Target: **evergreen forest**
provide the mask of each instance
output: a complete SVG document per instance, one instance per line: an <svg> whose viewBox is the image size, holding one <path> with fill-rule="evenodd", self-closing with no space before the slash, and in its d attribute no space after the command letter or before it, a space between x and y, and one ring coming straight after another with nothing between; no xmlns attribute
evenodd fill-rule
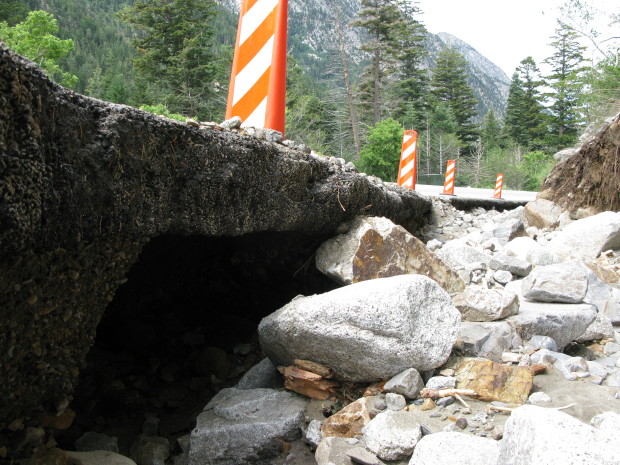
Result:
<svg viewBox="0 0 620 465"><path fill-rule="evenodd" d="M311 65L318 55L299 34L290 34L287 78L286 137L307 145L320 154L351 160L360 169L388 181L396 180L403 129L418 130L418 183L440 183L447 159L457 159L457 184L491 188L498 172L504 173L505 188L537 191L554 163L553 153L577 144L582 133L620 110L620 75L618 38L603 37L592 25L597 12L578 0L566 0L563 10L566 21L559 21L554 35L548 41L555 52L544 61L546 76L532 57L524 57L512 76L507 100L502 110L478 114L476 99L468 81L465 57L454 46L443 47L429 68L424 59L427 33L415 0L363 0L355 18L347 19L336 0L327 12L316 9L330 25L329 50L321 52L321 66ZM17 52L38 63L53 80L80 93L108 101L129 105L176 119L194 118L203 121L223 121L238 17L223 0L0 0L0 39ZM594 61L583 43L593 44L600 52ZM608 20L617 25L620 21L620 11ZM351 39L353 33L362 39L357 46Z"/></svg>

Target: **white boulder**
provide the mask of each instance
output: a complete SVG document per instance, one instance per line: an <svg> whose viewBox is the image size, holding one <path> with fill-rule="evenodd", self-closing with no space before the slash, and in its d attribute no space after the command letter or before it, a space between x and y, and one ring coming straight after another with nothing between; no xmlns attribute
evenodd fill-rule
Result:
<svg viewBox="0 0 620 465"><path fill-rule="evenodd" d="M261 346L264 352L275 365L289 366L296 359L312 360L331 367L339 379L360 382L389 378L409 368L425 371L438 367L447 360L457 336L461 317L447 293L433 280L421 275L401 275L393 277L360 282L324 294L297 298L261 321L258 330Z"/></svg>

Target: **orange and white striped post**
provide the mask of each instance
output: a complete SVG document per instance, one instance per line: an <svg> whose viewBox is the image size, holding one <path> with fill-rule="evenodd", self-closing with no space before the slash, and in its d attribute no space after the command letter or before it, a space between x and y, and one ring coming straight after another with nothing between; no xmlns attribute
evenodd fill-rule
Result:
<svg viewBox="0 0 620 465"><path fill-rule="evenodd" d="M447 163L446 172L444 182L444 186L442 194L445 195L454 195L455 179L456 160L448 160Z"/></svg>
<svg viewBox="0 0 620 465"><path fill-rule="evenodd" d="M495 188L493 197L496 198L501 199L502 197L503 179L503 175L502 173L498 173L497 175Z"/></svg>
<svg viewBox="0 0 620 465"><path fill-rule="evenodd" d="M397 184L401 186L408 187L415 190L417 170L417 131L413 130L405 130L404 132L399 169L398 173Z"/></svg>
<svg viewBox="0 0 620 465"><path fill-rule="evenodd" d="M236 115L242 119L242 126L250 126L274 129L283 133L285 125L286 69L288 0L242 0L226 113L226 120Z"/></svg>

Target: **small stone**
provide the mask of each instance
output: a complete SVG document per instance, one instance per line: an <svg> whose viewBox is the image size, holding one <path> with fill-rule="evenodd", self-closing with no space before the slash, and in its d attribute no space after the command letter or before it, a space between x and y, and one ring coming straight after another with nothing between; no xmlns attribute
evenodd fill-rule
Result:
<svg viewBox="0 0 620 465"><path fill-rule="evenodd" d="M447 397L440 398L435 402L437 406L445 407L455 402L455 398L452 396L445 396Z"/></svg>
<svg viewBox="0 0 620 465"><path fill-rule="evenodd" d="M399 394L408 399L412 399L416 398L420 391L424 387L424 383L418 371L413 368L410 368L398 374L385 383L384 388L385 391L391 393Z"/></svg>
<svg viewBox="0 0 620 465"><path fill-rule="evenodd" d="M19 418L14 420L7 426L9 430L14 432L16 431L20 431L24 429L24 423L23 418Z"/></svg>
<svg viewBox="0 0 620 465"><path fill-rule="evenodd" d="M428 426L422 425L420 427L422 435L423 436L429 435L434 433L427 427Z"/></svg>
<svg viewBox="0 0 620 465"><path fill-rule="evenodd" d="M426 384L426 388L434 390L447 389L455 388L456 384L456 379L452 376L433 376L428 380Z"/></svg>
<svg viewBox="0 0 620 465"><path fill-rule="evenodd" d="M190 126L196 127L200 127L200 123L197 121L193 119L189 118L186 119L186 124Z"/></svg>
<svg viewBox="0 0 620 465"><path fill-rule="evenodd" d="M528 403L530 404L537 405L542 405L547 404L551 402L551 399L549 395L543 392L535 392L530 395L528 399Z"/></svg>
<svg viewBox="0 0 620 465"><path fill-rule="evenodd" d="M376 408L378 410L385 410L387 407L387 405L384 399L380 398L377 398L374 403L374 408Z"/></svg>
<svg viewBox="0 0 620 465"><path fill-rule="evenodd" d="M542 349L546 349L554 352L558 352L558 346L555 340L550 337L546 336L539 335L535 335L526 343L525 348L527 350Z"/></svg>
<svg viewBox="0 0 620 465"><path fill-rule="evenodd" d="M346 451L346 455L352 459L356 463L363 465L381 465L381 463L375 454L371 453L363 447L356 447Z"/></svg>
<svg viewBox="0 0 620 465"><path fill-rule="evenodd" d="M511 281L512 281L513 277L511 272L504 270L496 270L493 274L493 279L498 283L504 285Z"/></svg>
<svg viewBox="0 0 620 465"><path fill-rule="evenodd" d="M271 129L265 129L265 140L268 142L273 142L278 143L282 142L283 138L283 136L281 132Z"/></svg>
<svg viewBox="0 0 620 465"><path fill-rule="evenodd" d="M399 394L391 393L386 393L386 398L387 410L398 411L404 409L406 405L406 400L404 396Z"/></svg>
<svg viewBox="0 0 620 465"><path fill-rule="evenodd" d="M157 436L159 429L159 425L160 421L159 418L152 416L147 417L142 426L142 433L148 436Z"/></svg>
<svg viewBox="0 0 620 465"><path fill-rule="evenodd" d="M233 116L233 117L221 123L220 126L221 127L225 129L236 129L240 128L242 123L242 119L238 116Z"/></svg>
<svg viewBox="0 0 620 465"><path fill-rule="evenodd" d="M522 354L515 353L511 352L504 352L502 355L502 362L507 363L517 363L521 362Z"/></svg>
<svg viewBox="0 0 620 465"><path fill-rule="evenodd" d="M348 405L338 412L326 419L321 426L321 433L324 438L329 437L336 437L351 438L361 434L362 428L371 420L369 410L369 397L364 397Z"/></svg>
<svg viewBox="0 0 620 465"><path fill-rule="evenodd" d="M420 410L425 411L431 410L435 408L436 407L436 403L430 398L426 398L420 407Z"/></svg>
<svg viewBox="0 0 620 465"><path fill-rule="evenodd" d="M491 433L491 437L496 440L498 440L502 439L504 433L504 429L501 425L497 425L492 429Z"/></svg>
<svg viewBox="0 0 620 465"><path fill-rule="evenodd" d="M64 412L59 415L44 415L41 420L41 426L54 428L60 430L65 430L69 428L72 424L75 418L76 414L73 410L67 408Z"/></svg>
<svg viewBox="0 0 620 465"><path fill-rule="evenodd" d="M620 344L619 344L615 342L608 342L604 347L604 351L605 355L611 355L620 352Z"/></svg>
<svg viewBox="0 0 620 465"><path fill-rule="evenodd" d="M321 429L322 422L318 420L312 420L308 425L304 433L304 442L314 448L317 448L321 441L322 440Z"/></svg>
<svg viewBox="0 0 620 465"><path fill-rule="evenodd" d="M77 451L85 452L99 450L108 451L116 453L119 453L118 440L116 437L92 431L84 433L80 438L78 438L75 442L74 446Z"/></svg>
<svg viewBox="0 0 620 465"><path fill-rule="evenodd" d="M468 426L468 422L466 418L461 416L455 421L455 425L460 429L463 430Z"/></svg>
<svg viewBox="0 0 620 465"><path fill-rule="evenodd" d="M130 449L130 458L140 465L164 465L166 460L169 456L169 443L167 439L163 437L154 437L141 435L132 445Z"/></svg>

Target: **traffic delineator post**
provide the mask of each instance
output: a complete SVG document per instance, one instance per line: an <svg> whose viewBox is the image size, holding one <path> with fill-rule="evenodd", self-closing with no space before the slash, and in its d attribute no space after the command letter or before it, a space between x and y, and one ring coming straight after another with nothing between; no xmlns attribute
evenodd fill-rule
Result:
<svg viewBox="0 0 620 465"><path fill-rule="evenodd" d="M397 184L415 190L417 170L417 131L413 130L405 130L404 132L399 169L398 173Z"/></svg>
<svg viewBox="0 0 620 465"><path fill-rule="evenodd" d="M493 197L496 198L501 199L502 197L503 179L503 175L502 173L498 173L497 175L494 193Z"/></svg>
<svg viewBox="0 0 620 465"><path fill-rule="evenodd" d="M288 14L288 0L242 0L226 113L226 120L236 115L242 119L242 126L250 126L273 129L284 133L285 123L287 24Z"/></svg>
<svg viewBox="0 0 620 465"><path fill-rule="evenodd" d="M455 180L456 160L447 160L446 172L444 182L444 186L442 194L445 195L454 195Z"/></svg>

